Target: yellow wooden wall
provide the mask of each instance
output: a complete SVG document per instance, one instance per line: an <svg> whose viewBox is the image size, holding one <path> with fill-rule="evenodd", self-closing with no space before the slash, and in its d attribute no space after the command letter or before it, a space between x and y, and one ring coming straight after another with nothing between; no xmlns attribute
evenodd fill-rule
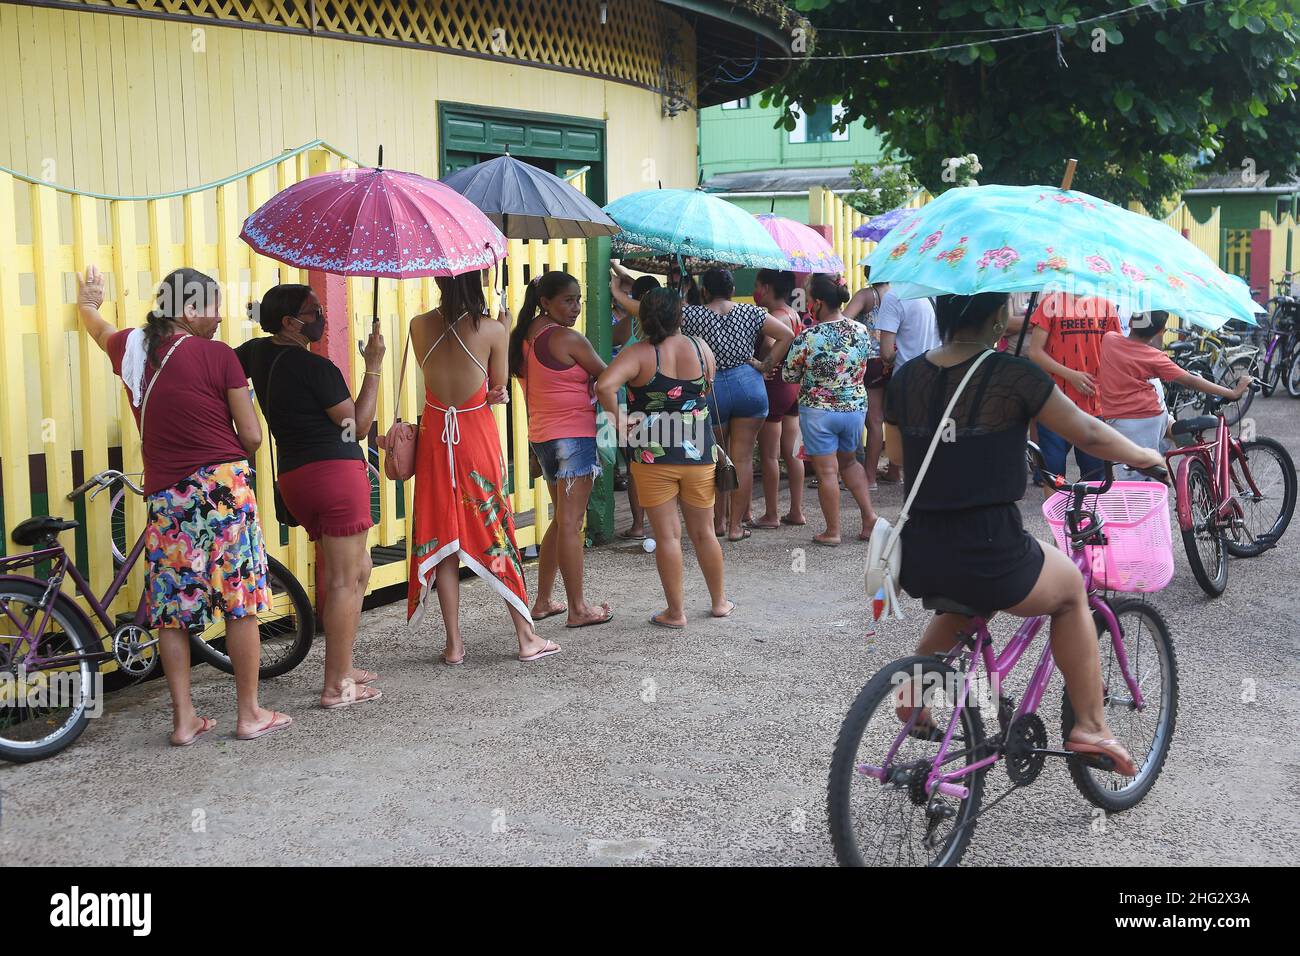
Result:
<svg viewBox="0 0 1300 956"><path fill-rule="evenodd" d="M853 231L872 217L864 214L852 207L828 188L815 187L809 191L809 225L830 225L833 231L832 244L837 255L844 261L846 268L844 279L851 294L855 293L866 285L864 270L859 261L875 250L876 242L856 238L852 235ZM921 208L933 198L925 189L915 192L906 205L910 208Z"/></svg>
<svg viewBox="0 0 1300 956"><path fill-rule="evenodd" d="M32 176L87 191L130 196L173 191L217 180L284 150L320 138L369 163L382 143L387 166L438 176L437 110L440 100L606 120L608 198L657 184L689 188L696 184L696 126L693 112L664 119L659 94L615 81L485 59L349 40L0 3L0 163Z"/></svg>

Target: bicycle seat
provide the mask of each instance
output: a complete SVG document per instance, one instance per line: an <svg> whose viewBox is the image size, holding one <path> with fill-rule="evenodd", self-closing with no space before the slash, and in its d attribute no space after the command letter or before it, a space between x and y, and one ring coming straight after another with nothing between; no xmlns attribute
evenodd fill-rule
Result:
<svg viewBox="0 0 1300 956"><path fill-rule="evenodd" d="M1217 427L1218 417L1206 415L1175 422L1172 430L1173 436L1182 436L1193 435Z"/></svg>
<svg viewBox="0 0 1300 956"><path fill-rule="evenodd" d="M1196 347L1194 343L1186 342L1175 342L1168 347L1170 352L1174 354L1182 354L1194 351Z"/></svg>
<svg viewBox="0 0 1300 956"><path fill-rule="evenodd" d="M61 532L79 527L79 522L54 516L34 516L18 524L12 531L11 538L18 545L29 547L45 540L54 540Z"/></svg>
<svg viewBox="0 0 1300 956"><path fill-rule="evenodd" d="M1238 335L1225 334L1220 336L1222 342L1227 346L1234 346L1242 344L1242 338Z"/></svg>
<svg viewBox="0 0 1300 956"><path fill-rule="evenodd" d="M925 609L934 611L938 613L951 613L969 617L988 618L992 612L978 610L962 603L942 596L927 596L922 599L922 605Z"/></svg>

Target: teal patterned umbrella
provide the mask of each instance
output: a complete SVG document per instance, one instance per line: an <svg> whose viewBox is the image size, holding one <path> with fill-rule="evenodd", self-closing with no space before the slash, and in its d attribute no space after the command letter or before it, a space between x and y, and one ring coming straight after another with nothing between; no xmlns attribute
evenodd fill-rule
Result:
<svg viewBox="0 0 1300 956"><path fill-rule="evenodd" d="M699 190L652 189L629 194L608 204L603 210L622 228L612 239L612 254L620 258L635 259L678 256L697 264L713 264L734 267L789 269L789 259L755 217L738 206Z"/></svg>
<svg viewBox="0 0 1300 956"><path fill-rule="evenodd" d="M1246 285L1223 271L1182 235L1158 221L1080 192L1040 186L1019 187L993 185L950 189L886 234L864 262L870 266L872 281L891 282L902 297L955 293L968 295L986 291L1060 291L1104 298L1135 312L1162 309L1202 324L1222 324L1217 317L1231 317L1256 325L1254 314L1264 310L1252 300Z"/></svg>

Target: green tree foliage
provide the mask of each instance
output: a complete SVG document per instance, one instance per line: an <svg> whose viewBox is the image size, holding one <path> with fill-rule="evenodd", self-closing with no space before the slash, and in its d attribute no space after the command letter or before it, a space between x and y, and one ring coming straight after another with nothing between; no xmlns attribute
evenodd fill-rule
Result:
<svg viewBox="0 0 1300 956"><path fill-rule="evenodd" d="M792 0L818 30L813 56L767 94L768 101L783 105L840 102L847 122L861 118L881 131L890 154L905 157L914 178L936 194L954 184L942 177L947 158L978 154L983 183L1027 184L1059 182L1066 157L1080 160L1075 187L1121 203L1135 198L1151 209L1189 184L1198 158L1215 171L1241 167L1246 160L1277 179L1296 168L1300 150L1295 89L1300 76L1300 5L1293 0L1151 0L1120 16L1089 24L1086 20L1134 5L1100 0L878 0ZM814 58L914 50L927 52L862 61ZM962 45L1050 27L1049 34L973 46Z"/></svg>
<svg viewBox="0 0 1300 956"><path fill-rule="evenodd" d="M850 174L855 191L845 196L845 201L859 211L871 217L905 204L919 188L919 184L911 177L904 164L889 162L871 164L856 162Z"/></svg>

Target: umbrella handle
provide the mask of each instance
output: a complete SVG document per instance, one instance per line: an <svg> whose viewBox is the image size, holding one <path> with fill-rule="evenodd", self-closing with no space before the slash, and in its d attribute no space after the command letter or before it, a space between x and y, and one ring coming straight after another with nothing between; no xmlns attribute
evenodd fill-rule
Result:
<svg viewBox="0 0 1300 956"><path fill-rule="evenodd" d="M1077 160L1073 158L1069 158L1067 163L1061 186L1062 191L1071 189L1072 184L1077 164Z"/></svg>

